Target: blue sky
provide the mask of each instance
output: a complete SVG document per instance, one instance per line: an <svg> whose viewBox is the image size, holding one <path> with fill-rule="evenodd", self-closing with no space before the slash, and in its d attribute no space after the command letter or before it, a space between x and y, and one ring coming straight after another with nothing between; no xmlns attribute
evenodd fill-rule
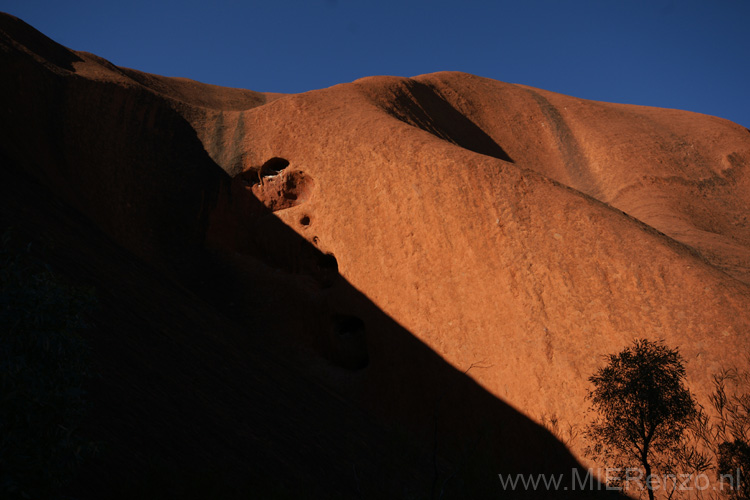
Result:
<svg viewBox="0 0 750 500"><path fill-rule="evenodd" d="M0 0L0 10L16 15L55 40L71 48L95 53L119 65L168 76L182 76L213 84L276 92L301 92L378 74L409 76L444 70L463 71L507 82L520 83L589 99L683 109L724 117L750 128L750 0L586 0L446 1L336 0L218 1L213 2L179 1Z"/></svg>

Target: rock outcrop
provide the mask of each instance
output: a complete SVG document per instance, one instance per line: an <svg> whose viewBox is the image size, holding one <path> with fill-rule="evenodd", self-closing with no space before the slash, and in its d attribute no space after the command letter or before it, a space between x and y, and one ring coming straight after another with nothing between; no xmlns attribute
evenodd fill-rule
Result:
<svg viewBox="0 0 750 500"><path fill-rule="evenodd" d="M137 482L151 456L183 470L203 469L209 461L233 484L271 482L317 497L374 498L471 494L481 498L497 491L496 473L549 472L570 474L581 443L563 442L539 425L545 418L579 426L590 374L602 363L602 355L620 350L636 336L663 340L686 356L690 387L704 403L714 374L723 367L745 366L750 340L750 131L731 122L688 112L589 101L460 73L444 72L409 78L373 77L293 96L224 88L117 67L92 54L67 50L12 16L0 15L0 86L3 222L52 248L52 264L101 291L102 304L92 344L103 373L96 391L90 432L117 451L86 471L75 487L94 498L106 484Z"/></svg>

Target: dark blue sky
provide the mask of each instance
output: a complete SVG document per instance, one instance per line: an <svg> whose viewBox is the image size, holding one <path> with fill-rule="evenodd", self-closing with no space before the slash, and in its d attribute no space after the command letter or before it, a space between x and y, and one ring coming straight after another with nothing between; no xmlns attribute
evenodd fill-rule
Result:
<svg viewBox="0 0 750 500"><path fill-rule="evenodd" d="M459 70L507 82L520 83L589 99L684 109L720 116L750 127L750 0L599 0L433 1L385 0L229 1L201 2L186 0L73 1L0 0L0 10L16 15L55 40L71 48L95 53L119 65L168 76L182 76L213 84L277 92L301 92L378 74L409 76L444 70Z"/></svg>

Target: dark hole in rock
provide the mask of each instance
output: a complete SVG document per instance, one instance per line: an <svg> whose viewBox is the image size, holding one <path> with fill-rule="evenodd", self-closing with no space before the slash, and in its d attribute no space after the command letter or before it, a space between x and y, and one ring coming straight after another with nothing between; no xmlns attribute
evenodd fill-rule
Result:
<svg viewBox="0 0 750 500"><path fill-rule="evenodd" d="M304 226L308 226L310 224L310 220L309 216L304 215L300 220L300 224Z"/></svg>
<svg viewBox="0 0 750 500"><path fill-rule="evenodd" d="M338 273L338 265L337 260L334 255L330 254L325 254L320 256L318 260L318 265L322 271L323 270Z"/></svg>
<svg viewBox="0 0 750 500"><path fill-rule="evenodd" d="M336 315L332 318L334 338L334 361L342 367L352 370L357 370L365 368L369 363L369 357L366 342L364 321L358 317L350 315Z"/></svg>
<svg viewBox="0 0 750 500"><path fill-rule="evenodd" d="M339 263L333 255L333 254L328 253L324 255L321 255L318 259L318 265L322 269L328 271L339 272Z"/></svg>
<svg viewBox="0 0 750 500"><path fill-rule="evenodd" d="M270 159L263 164L260 169L260 176L262 177L273 176L278 174L287 167L289 166L289 161L283 158L275 157Z"/></svg>

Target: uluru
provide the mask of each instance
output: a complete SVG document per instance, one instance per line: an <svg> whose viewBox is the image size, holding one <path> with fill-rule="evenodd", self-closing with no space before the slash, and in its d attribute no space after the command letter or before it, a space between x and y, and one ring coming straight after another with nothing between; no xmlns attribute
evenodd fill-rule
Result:
<svg viewBox="0 0 750 500"><path fill-rule="evenodd" d="M28 260L40 268L29 279L52 275L66 289L92 291L81 336L90 372L83 383L85 407L74 429L81 442L94 445L59 482L71 498L596 498L616 495L594 479L589 488L506 491L497 475L561 476L566 485L592 467L606 467L588 458L582 432L589 416L589 378L608 354L620 351L635 338L655 339L679 350L686 366L685 382L700 404L710 409L716 374L728 369L747 369L750 350L750 130L729 120L687 111L593 101L459 72L436 72L413 77L374 76L294 95L223 87L120 67L96 55L64 47L14 16L0 14L0 159L4 266ZM19 305L4 297L4 315ZM35 398L34 414L51 411Z"/></svg>

